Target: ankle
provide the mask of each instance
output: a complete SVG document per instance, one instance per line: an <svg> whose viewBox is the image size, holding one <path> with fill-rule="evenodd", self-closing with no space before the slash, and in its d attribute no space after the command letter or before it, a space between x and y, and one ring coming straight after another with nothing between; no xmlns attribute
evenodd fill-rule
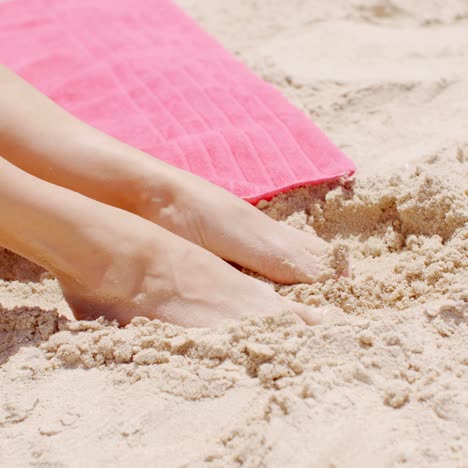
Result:
<svg viewBox="0 0 468 468"><path fill-rule="evenodd" d="M159 217L163 211L175 205L177 199L180 197L184 187L183 176L178 170L157 161L148 161L141 165L141 170L139 175L129 182L128 189L123 198L119 207L146 219L153 221Z"/></svg>

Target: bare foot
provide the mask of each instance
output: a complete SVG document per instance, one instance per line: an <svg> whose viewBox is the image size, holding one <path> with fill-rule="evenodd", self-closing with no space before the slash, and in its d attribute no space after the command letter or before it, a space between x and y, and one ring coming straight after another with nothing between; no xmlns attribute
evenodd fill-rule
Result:
<svg viewBox="0 0 468 468"><path fill-rule="evenodd" d="M134 208L137 214L156 223L170 231L210 251L221 258L238 264L280 283L287 284L302 282L311 283L348 274L347 254L339 251L333 251L327 242L316 236L276 222L257 209L222 189L188 173L176 172L170 177L171 182L165 185L166 189L162 191L160 181L161 175L153 174L151 170L145 173L145 182L137 199L142 201Z"/></svg>
<svg viewBox="0 0 468 468"><path fill-rule="evenodd" d="M82 270L78 277L56 272L66 297L77 319L94 319L102 315L111 320L116 320L121 324L127 324L135 315L171 322L182 326L211 327L226 319L239 319L245 314L270 315L291 311L308 324L318 324L324 314L324 309L315 309L288 300L278 295L266 284L243 274L211 253L133 214L95 202L95 212L102 221L99 225L93 218L93 228L89 232L88 242L96 247L94 258L81 264ZM96 262L97 257L103 261Z"/></svg>

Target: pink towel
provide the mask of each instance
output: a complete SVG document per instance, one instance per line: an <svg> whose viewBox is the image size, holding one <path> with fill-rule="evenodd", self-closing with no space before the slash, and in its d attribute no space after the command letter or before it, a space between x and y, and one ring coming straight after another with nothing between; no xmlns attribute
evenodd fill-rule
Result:
<svg viewBox="0 0 468 468"><path fill-rule="evenodd" d="M293 187L332 180L354 172L354 165L306 116L292 105L275 89L257 77L169 0L16 0L0 5L0 62L12 69L74 115L108 134L180 168L191 171L251 202L270 197Z"/></svg>

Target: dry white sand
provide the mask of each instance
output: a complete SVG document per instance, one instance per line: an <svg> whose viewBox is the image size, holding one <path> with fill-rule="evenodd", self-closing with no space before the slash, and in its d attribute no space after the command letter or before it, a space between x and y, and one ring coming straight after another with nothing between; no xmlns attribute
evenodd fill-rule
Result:
<svg viewBox="0 0 468 468"><path fill-rule="evenodd" d="M337 304L347 313L315 328L294 325L287 316L274 319L248 320L212 331L183 329L139 318L123 330L101 322L76 322L58 315L71 316L54 279L40 279L41 270L5 252L0 259L0 364L0 466L113 466L380 467L401 466L468 467L468 3L463 0L326 0L237 0L184 0L179 2L224 44L302 108L359 164L356 180L343 186L300 189L259 207L275 218L350 246L354 269L353 277L318 285L275 286L280 293L308 304Z"/></svg>

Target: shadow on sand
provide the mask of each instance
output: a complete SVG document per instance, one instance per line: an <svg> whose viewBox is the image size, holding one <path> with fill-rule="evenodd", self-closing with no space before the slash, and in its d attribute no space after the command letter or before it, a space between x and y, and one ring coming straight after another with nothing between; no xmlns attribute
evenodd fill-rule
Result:
<svg viewBox="0 0 468 468"><path fill-rule="evenodd" d="M19 307L8 309L0 305L0 366L4 363L22 347L27 346L36 346L47 339L58 330L58 326L59 316L56 310L46 311L37 307Z"/></svg>
<svg viewBox="0 0 468 468"><path fill-rule="evenodd" d="M9 281L34 282L39 282L47 272L43 268L16 254L6 249L0 247L0 280Z"/></svg>

